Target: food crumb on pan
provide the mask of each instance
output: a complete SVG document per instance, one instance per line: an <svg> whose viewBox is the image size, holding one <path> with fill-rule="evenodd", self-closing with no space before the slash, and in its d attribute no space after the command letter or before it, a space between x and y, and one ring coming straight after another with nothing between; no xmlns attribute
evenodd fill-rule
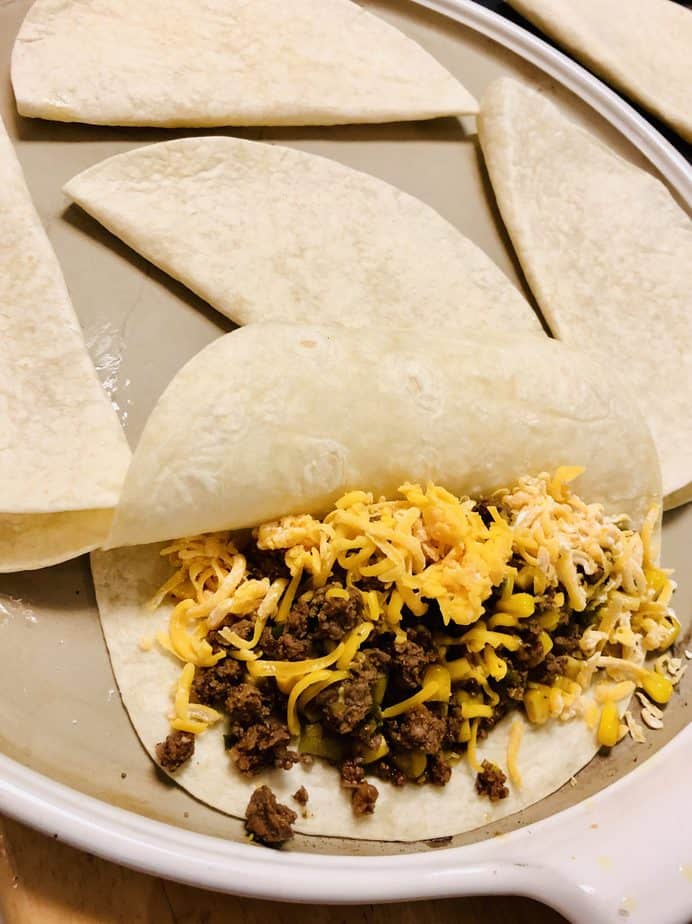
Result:
<svg viewBox="0 0 692 924"><path fill-rule="evenodd" d="M646 737L642 727L636 720L630 710L626 710L623 716L629 734L634 741L638 743L646 743Z"/></svg>
<svg viewBox="0 0 692 924"><path fill-rule="evenodd" d="M263 785L254 790L247 807L245 826L248 833L254 841L272 847L280 847L294 836L292 825L297 820L297 814L287 806L278 802L272 790L267 785Z"/></svg>
<svg viewBox="0 0 692 924"><path fill-rule="evenodd" d="M294 793L292 797L299 805L304 806L306 805L309 799L309 794L306 788L302 786Z"/></svg>
<svg viewBox="0 0 692 924"><path fill-rule="evenodd" d="M663 711L647 698L646 695L639 691L637 691L636 695L640 702L641 706L641 716L644 723L651 729L657 730L663 728Z"/></svg>
<svg viewBox="0 0 692 924"><path fill-rule="evenodd" d="M293 800L301 807L300 812L303 818L307 818L309 814L307 807L307 804L309 800L309 793L305 786L301 785L297 791L292 796Z"/></svg>

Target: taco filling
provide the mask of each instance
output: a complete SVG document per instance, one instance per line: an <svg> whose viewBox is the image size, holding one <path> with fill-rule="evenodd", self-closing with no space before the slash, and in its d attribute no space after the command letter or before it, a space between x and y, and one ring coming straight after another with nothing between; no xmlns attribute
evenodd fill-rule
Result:
<svg viewBox="0 0 692 924"><path fill-rule="evenodd" d="M601 505L584 503L568 485L582 470L564 467L551 474L527 477L483 500L455 496L440 486L404 484L395 500L377 499L361 490L345 494L323 519L297 514L260 525L243 544L226 531L178 540L161 550L174 571L150 604L155 609L169 598L175 602L167 631L158 632L158 644L184 662L171 704L171 735L157 746L158 761L170 772L182 766L194 752L195 738L223 721L228 758L243 775L322 759L338 767L356 814L372 814L379 793L366 774L400 787L413 783L445 786L459 760L466 759L477 774L476 792L495 801L522 784L516 762L525 721L534 725L573 719L587 722L599 744L610 748L628 731L618 709L638 687L655 703L666 704L674 689L663 665L643 666L645 656L671 647L680 627L669 605L674 586L669 573L657 567L654 544L659 512L653 508L639 532L628 528L626 517L606 516ZM476 746L510 710L516 714L509 734L505 767L477 759Z"/></svg>

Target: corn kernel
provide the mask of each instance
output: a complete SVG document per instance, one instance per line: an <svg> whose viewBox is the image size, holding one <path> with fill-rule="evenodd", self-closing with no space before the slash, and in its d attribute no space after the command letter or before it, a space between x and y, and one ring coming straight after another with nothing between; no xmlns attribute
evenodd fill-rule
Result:
<svg viewBox="0 0 692 924"><path fill-rule="evenodd" d="M533 614L535 609L535 600L529 593L516 593L506 598L502 598L498 601L497 610L504 613L514 615L520 618L527 618Z"/></svg>
<svg viewBox="0 0 692 924"><path fill-rule="evenodd" d="M541 631L538 637L538 639L541 644L543 648L544 654L548 654L553 647L553 643L551 638L545 631Z"/></svg>
<svg viewBox="0 0 692 924"><path fill-rule="evenodd" d="M548 697L549 695L545 687L542 689L531 689L526 692L524 696L524 704L529 721L534 724L544 724L550 716L549 712Z"/></svg>
<svg viewBox="0 0 692 924"><path fill-rule="evenodd" d="M383 757L389 753L389 748L384 736L380 736L379 744L373 748L365 748L361 755L364 764L371 763Z"/></svg>
<svg viewBox="0 0 692 924"><path fill-rule="evenodd" d="M597 733L597 740L600 745L608 747L612 747L617 743L619 736L619 714L616 706L613 701L609 701L604 704L601 713Z"/></svg>
<svg viewBox="0 0 692 924"><path fill-rule="evenodd" d="M537 620L542 629L549 631L553 630L558 626L560 619L560 611L556 609L550 610L539 616Z"/></svg>
<svg viewBox="0 0 692 924"><path fill-rule="evenodd" d="M640 685L651 699L660 704L666 704L671 698L673 691L673 686L670 680L662 675L654 671L646 671L641 674Z"/></svg>

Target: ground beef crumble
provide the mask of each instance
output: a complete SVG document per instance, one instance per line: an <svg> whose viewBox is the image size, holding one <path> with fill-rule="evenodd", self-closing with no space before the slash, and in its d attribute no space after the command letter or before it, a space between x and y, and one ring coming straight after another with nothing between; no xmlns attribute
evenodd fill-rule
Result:
<svg viewBox="0 0 692 924"><path fill-rule="evenodd" d="M379 793L377 788L364 780L356 785L352 791L351 798L353 810L356 816L360 816L373 813Z"/></svg>
<svg viewBox="0 0 692 924"><path fill-rule="evenodd" d="M420 751L426 754L436 754L441 748L446 731L446 723L444 719L437 716L425 705L420 705L407 712L401 717L388 721L386 726L389 739L404 749Z"/></svg>
<svg viewBox="0 0 692 924"><path fill-rule="evenodd" d="M195 736L188 732L173 730L164 741L156 745L156 753L157 761L163 769L169 772L175 772L193 755L195 747Z"/></svg>
<svg viewBox="0 0 692 924"><path fill-rule="evenodd" d="M481 767L481 771L477 774L475 785L476 791L479 795L487 795L491 801L496 801L508 797L509 791L505 784L506 782L506 776L502 770L495 764L487 760L483 760Z"/></svg>
<svg viewBox="0 0 692 924"><path fill-rule="evenodd" d="M233 688L242 681L244 674L243 665L239 661L226 657L210 668L197 668L191 692L191 701L217 708L223 708L226 700Z"/></svg>
<svg viewBox="0 0 692 924"><path fill-rule="evenodd" d="M309 794L305 786L301 786L293 795L292 798L301 806L305 806L309 800Z"/></svg>
<svg viewBox="0 0 692 924"><path fill-rule="evenodd" d="M254 791L247 806L245 826L248 833L252 835L256 842L272 847L278 847L294 837L292 825L297 820L297 814L287 806L279 803L271 789L263 784Z"/></svg>
<svg viewBox="0 0 692 924"><path fill-rule="evenodd" d="M250 725L230 749L231 757L241 773L252 776L264 768L290 769L293 764L299 761L299 755L287 747L291 737L286 725L274 717L270 717L261 723Z"/></svg>

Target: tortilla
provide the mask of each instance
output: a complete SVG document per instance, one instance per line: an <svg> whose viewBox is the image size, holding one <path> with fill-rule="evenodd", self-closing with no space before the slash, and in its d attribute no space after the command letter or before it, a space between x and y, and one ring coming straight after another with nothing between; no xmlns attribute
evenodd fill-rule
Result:
<svg viewBox="0 0 692 924"><path fill-rule="evenodd" d="M477 103L467 90L425 51L394 28L347 0L207 0L203 5L191 0L105 0L85 3L81 0L36 0L25 19L12 52L11 75L19 112L24 116L99 124L175 126L308 125L398 121L477 112Z"/></svg>
<svg viewBox="0 0 692 924"><path fill-rule="evenodd" d="M583 495L603 502L609 512L627 512L637 524L659 493L656 451L644 423L621 389L612 388L607 372L586 356L544 337L474 340L429 331L357 330L273 323L250 325L219 338L187 363L168 386L146 424L125 481L108 546L136 545L221 529L240 529L293 512L314 513L325 509L346 490L360 488L391 496L403 481L438 482L453 492L481 496L517 477L570 464L587 468L579 486Z"/></svg>
<svg viewBox="0 0 692 924"><path fill-rule="evenodd" d="M402 327L421 323L433 311L436 324L478 326L482 321L496 328L541 332L540 323L527 302L483 252L425 204L379 180L327 159L277 146L222 137L182 139L141 148L111 158L72 178L64 192L126 243L238 323L271 320L346 324L353 327L379 323Z"/></svg>
<svg viewBox="0 0 692 924"><path fill-rule="evenodd" d="M609 388L606 375L592 360L555 341L532 337L491 344L425 332L365 331L268 324L240 328L208 346L179 373L160 400L146 426L125 487L111 543L143 542L223 527L247 526L286 513L322 510L347 488L361 487L392 496L400 481L433 479L453 490L478 496L523 474L568 462L588 466L578 489L585 499L603 501L612 512L627 508L636 522L661 495L656 451L638 411L620 393ZM254 787L266 782L283 802L303 784L309 790L308 817L299 819L296 829L307 833L410 841L455 834L503 817L546 796L573 776L598 750L593 731L580 719L526 727L518 761L524 784L499 803L490 803L475 795L475 775L465 760L456 765L446 788L382 785L374 816L354 818L348 794L339 788L337 770L323 763L264 773L250 781L236 772L224 748L223 727L215 726L198 738L194 758L173 776L184 789L215 808L242 817ZM144 605L171 573L156 544L92 554L92 566L102 626L123 700L138 734L150 756L169 730L170 692L180 673L180 662L158 650L144 651L138 643L167 625L171 609L167 604L153 613ZM479 758L505 764L511 715L479 747Z"/></svg>
<svg viewBox="0 0 692 924"><path fill-rule="evenodd" d="M56 258L33 205L12 145L0 120L0 213L3 217L3 232L0 247L0 334L3 356L0 366L0 573L37 568L72 558L101 544L107 535L130 456L118 419L96 376Z"/></svg>
<svg viewBox="0 0 692 924"><path fill-rule="evenodd" d="M692 223L661 182L615 155L584 130L571 123L547 99L513 81L502 79L491 85L484 96L478 131L498 205L530 286L555 337L589 349L620 376L620 390L626 389L639 403L656 442L660 457L667 508L692 498L692 306Z"/></svg>
<svg viewBox="0 0 692 924"><path fill-rule="evenodd" d="M671 0L585 0L570 4L562 0L507 0L513 7L540 29L553 38L594 72L667 123L687 141L692 141L692 53L692 14Z"/></svg>

